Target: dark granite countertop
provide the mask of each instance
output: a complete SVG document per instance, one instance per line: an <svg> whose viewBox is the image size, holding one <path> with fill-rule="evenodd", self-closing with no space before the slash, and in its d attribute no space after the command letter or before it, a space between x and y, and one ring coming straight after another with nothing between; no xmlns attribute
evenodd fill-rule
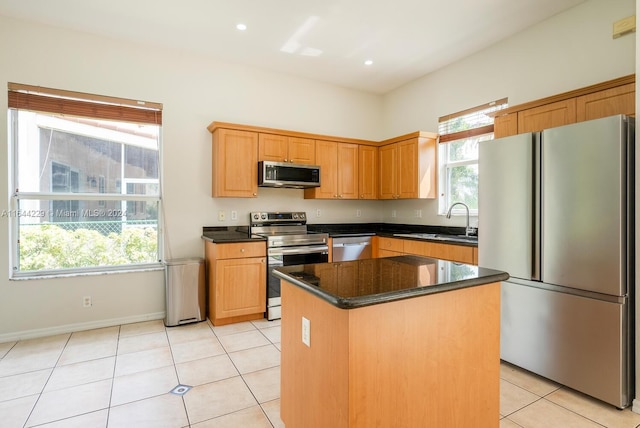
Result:
<svg viewBox="0 0 640 428"><path fill-rule="evenodd" d="M201 237L203 239L215 243L254 242L266 241L266 238L256 235L250 235L248 231L248 226L240 226L238 227L203 227L203 233Z"/></svg>
<svg viewBox="0 0 640 428"><path fill-rule="evenodd" d="M341 309L350 309L454 290L507 280L510 276L505 272L459 263L425 257L401 256L332 263L311 264L280 267L274 270L275 275L296 285Z"/></svg>
<svg viewBox="0 0 640 428"><path fill-rule="evenodd" d="M410 239L423 240L460 245L477 247L477 235L475 241L464 242L458 238L465 234L465 227L441 226L419 225L383 223L343 223L341 224L307 224L308 230L312 231L328 233L330 237L335 238L353 236L370 236L374 235L386 237L393 237L401 239ZM431 238L423 236L406 236L408 234L431 234L438 235L438 237ZM445 238L450 235L451 241ZM399 234L404 236L396 236Z"/></svg>

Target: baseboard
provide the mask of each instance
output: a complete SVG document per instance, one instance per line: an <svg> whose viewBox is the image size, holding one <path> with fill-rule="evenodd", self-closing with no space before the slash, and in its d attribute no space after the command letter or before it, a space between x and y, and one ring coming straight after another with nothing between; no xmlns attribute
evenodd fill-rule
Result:
<svg viewBox="0 0 640 428"><path fill-rule="evenodd" d="M3 334L0 334L0 343L43 337L88 330L146 321L166 318L164 310L163 312L152 313L127 317L109 319L94 321L83 323L69 324L39 329L28 330Z"/></svg>
<svg viewBox="0 0 640 428"><path fill-rule="evenodd" d="M635 413L639 413L640 415L640 399L636 398L637 399L634 399L632 404L632 408L631 410Z"/></svg>

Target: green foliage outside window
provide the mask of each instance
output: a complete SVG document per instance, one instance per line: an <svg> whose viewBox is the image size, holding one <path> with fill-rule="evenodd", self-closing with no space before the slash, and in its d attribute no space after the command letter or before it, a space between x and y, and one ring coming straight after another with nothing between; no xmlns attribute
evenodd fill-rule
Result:
<svg viewBox="0 0 640 428"><path fill-rule="evenodd" d="M80 228L73 230L68 230L53 224L43 224L36 227L21 227L20 245L19 250L20 270L25 271L50 270L102 266L113 266L157 262L157 230L152 227L139 227L125 228L119 233L112 232L106 235L95 230Z"/></svg>

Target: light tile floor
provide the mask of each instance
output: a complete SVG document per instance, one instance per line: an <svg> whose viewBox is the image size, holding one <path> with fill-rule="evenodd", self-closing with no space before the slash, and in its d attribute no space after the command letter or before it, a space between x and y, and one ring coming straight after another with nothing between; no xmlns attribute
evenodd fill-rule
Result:
<svg viewBox="0 0 640 428"><path fill-rule="evenodd" d="M285 427L279 417L280 375L280 323L263 320L218 327L207 322L167 328L159 320L8 343L0 343L0 426L4 428L40 427L55 428L129 427L178 428L262 428ZM583 427L633 428L640 426L640 416L627 409L622 411L503 362L501 370L500 428L522 427L526 428ZM192 388L182 396L169 393L179 383Z"/></svg>

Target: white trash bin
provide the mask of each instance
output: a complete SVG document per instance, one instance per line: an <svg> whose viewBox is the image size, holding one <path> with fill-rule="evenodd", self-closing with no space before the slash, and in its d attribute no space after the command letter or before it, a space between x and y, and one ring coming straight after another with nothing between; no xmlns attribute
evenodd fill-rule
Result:
<svg viewBox="0 0 640 428"><path fill-rule="evenodd" d="M205 268L204 260L200 258L184 258L165 261L166 316L164 322L165 326L174 326L206 320L206 301Z"/></svg>

